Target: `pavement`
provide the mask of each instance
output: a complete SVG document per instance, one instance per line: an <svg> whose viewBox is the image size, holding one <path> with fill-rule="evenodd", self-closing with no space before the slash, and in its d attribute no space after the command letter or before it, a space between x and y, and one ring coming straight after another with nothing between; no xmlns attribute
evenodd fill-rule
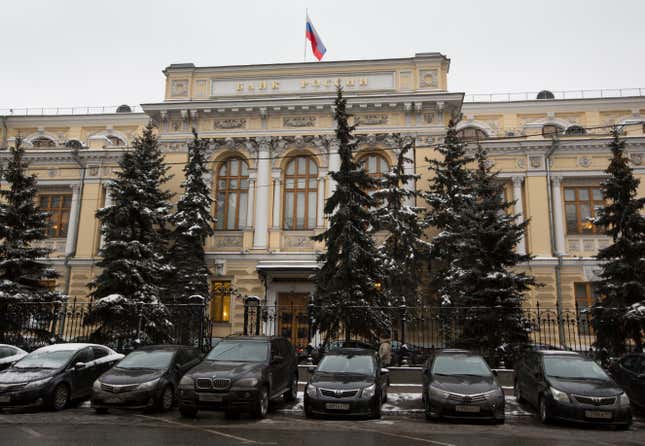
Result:
<svg viewBox="0 0 645 446"><path fill-rule="evenodd" d="M383 418L379 420L307 420L302 413L302 399L292 404L274 404L268 418L258 421L244 415L236 420L227 420L221 412L200 412L196 420L182 420L176 410L163 414L145 414L137 412L111 410L108 415L95 415L87 403L58 412L36 412L0 413L0 442L1 446L64 445L77 446L132 445L140 446L181 445L295 445L370 446L375 445L410 446L423 445L456 446L522 445L531 446L589 445L645 445L645 419L639 415L629 431L615 431L610 428L591 428L568 424L541 425L531 409L517 403L512 396L507 397L507 419L505 425L493 425L485 423L439 422L427 422L424 418L419 394L413 393L390 394L389 402L383 407Z"/></svg>

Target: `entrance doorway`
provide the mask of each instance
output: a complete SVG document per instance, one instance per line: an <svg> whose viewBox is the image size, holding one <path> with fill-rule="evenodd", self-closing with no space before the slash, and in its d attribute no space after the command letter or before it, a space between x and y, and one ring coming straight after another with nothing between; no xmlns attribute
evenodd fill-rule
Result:
<svg viewBox="0 0 645 446"><path fill-rule="evenodd" d="M308 323L307 306L309 299L309 293L278 293L278 334L288 339L297 348L306 348L308 341L308 333L309 327Z"/></svg>

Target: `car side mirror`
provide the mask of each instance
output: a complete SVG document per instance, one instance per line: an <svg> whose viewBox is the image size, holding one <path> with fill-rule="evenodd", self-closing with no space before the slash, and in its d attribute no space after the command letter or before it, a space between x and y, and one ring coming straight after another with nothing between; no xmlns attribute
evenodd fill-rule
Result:
<svg viewBox="0 0 645 446"><path fill-rule="evenodd" d="M84 369L86 366L86 364L82 362L76 362L74 365L74 369L77 370Z"/></svg>
<svg viewBox="0 0 645 446"><path fill-rule="evenodd" d="M282 362L284 359L284 357L280 355L275 355L274 357L273 355L271 362L272 364L276 364Z"/></svg>
<svg viewBox="0 0 645 446"><path fill-rule="evenodd" d="M307 369L310 374L314 374L316 371L317 367L315 366L311 366L307 367Z"/></svg>
<svg viewBox="0 0 645 446"><path fill-rule="evenodd" d="M387 368L381 368L381 374L385 375L389 374L389 369Z"/></svg>
<svg viewBox="0 0 645 446"><path fill-rule="evenodd" d="M495 369L493 369L492 372L493 375L497 377L498 375L498 371Z"/></svg>
<svg viewBox="0 0 645 446"><path fill-rule="evenodd" d="M637 378L640 380L645 380L645 373L639 373L641 374L637 375Z"/></svg>

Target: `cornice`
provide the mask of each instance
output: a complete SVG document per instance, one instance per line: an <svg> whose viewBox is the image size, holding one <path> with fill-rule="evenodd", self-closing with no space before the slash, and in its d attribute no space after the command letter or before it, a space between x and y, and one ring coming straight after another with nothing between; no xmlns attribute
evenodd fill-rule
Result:
<svg viewBox="0 0 645 446"><path fill-rule="evenodd" d="M56 163L57 164L66 163L77 164L73 150L59 150L55 149L51 151L25 151L24 159L29 162L36 164ZM101 150L84 150L77 152L81 162L89 163L117 162L128 149L120 149L116 150L110 149L103 149ZM0 161L8 160L11 156L9 151L4 150L0 152Z"/></svg>
<svg viewBox="0 0 645 446"><path fill-rule="evenodd" d="M512 112L523 113L534 113L542 111L550 111L555 112L564 111L568 112L579 111L581 112L587 109L594 111L613 111L617 105L628 109L645 107L645 96L633 96L629 97L588 98L568 99L536 100L501 102L464 102L462 108L463 114L495 114Z"/></svg>
<svg viewBox="0 0 645 446"><path fill-rule="evenodd" d="M17 128L23 127L44 126L76 126L80 124L88 126L95 126L104 127L108 124L113 125L144 125L149 121L149 116L145 113L113 113L109 114L63 115L21 116L14 115L5 117L7 126Z"/></svg>

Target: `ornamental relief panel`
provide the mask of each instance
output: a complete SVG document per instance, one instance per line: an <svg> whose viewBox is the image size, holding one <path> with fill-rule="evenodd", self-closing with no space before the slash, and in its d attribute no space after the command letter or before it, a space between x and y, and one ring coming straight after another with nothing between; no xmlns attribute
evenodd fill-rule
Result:
<svg viewBox="0 0 645 446"><path fill-rule="evenodd" d="M283 233L282 241L282 245L284 249L298 250L301 249L313 249L314 245L314 242L311 238L311 234L307 232L305 233L297 233L293 234L289 233Z"/></svg>
<svg viewBox="0 0 645 446"><path fill-rule="evenodd" d="M243 248L243 238L242 234L238 233L232 234L218 234L216 233L213 237L213 242L212 246L216 249L220 249L224 250L231 249L235 250Z"/></svg>
<svg viewBox="0 0 645 446"><path fill-rule="evenodd" d="M179 79L177 80L171 80L171 97L182 97L188 95L188 79Z"/></svg>
<svg viewBox="0 0 645 446"><path fill-rule="evenodd" d="M355 120L355 124L364 126L377 125L384 125L388 123L388 114L367 114L365 115L356 115Z"/></svg>
<svg viewBox="0 0 645 446"><path fill-rule="evenodd" d="M213 129L227 129L246 128L247 124L247 119L216 119L213 123Z"/></svg>
<svg viewBox="0 0 645 446"><path fill-rule="evenodd" d="M316 124L316 116L297 116L293 117L283 117L283 127L293 127L297 128L302 127L314 127Z"/></svg>

